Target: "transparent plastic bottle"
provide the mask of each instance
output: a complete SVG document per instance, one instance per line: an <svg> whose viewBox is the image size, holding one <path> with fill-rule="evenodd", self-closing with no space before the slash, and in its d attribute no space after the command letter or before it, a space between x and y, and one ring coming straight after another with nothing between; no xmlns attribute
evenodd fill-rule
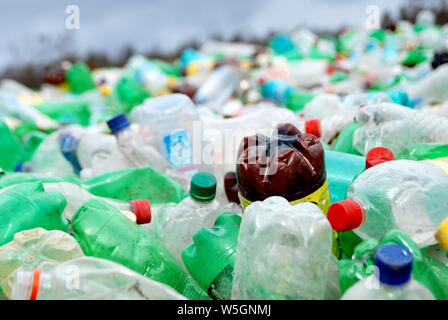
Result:
<svg viewBox="0 0 448 320"><path fill-rule="evenodd" d="M75 173L75 172L70 162L65 159L59 147L58 141L61 131L58 130L47 136L37 148L31 160L30 161L19 164L15 167L15 171L20 172L30 172L43 175L64 177Z"/></svg>
<svg viewBox="0 0 448 320"><path fill-rule="evenodd" d="M360 153L365 155L370 149L379 146L388 147L394 154L398 154L405 148L418 143L441 142L448 142L448 119L408 108L397 104L389 103L382 103L374 105L369 105L362 108L357 112L356 119L360 126L355 132L353 138L353 145Z"/></svg>
<svg viewBox="0 0 448 320"><path fill-rule="evenodd" d="M176 170L186 174L191 177L198 169L196 164L200 163L200 154L196 154L195 149L202 144L202 133L200 127L200 117L192 101L188 96L181 94L172 94L154 98L146 99L143 104L134 108L130 113L129 118L132 123L138 123L140 127L140 133L144 141L155 147Z"/></svg>
<svg viewBox="0 0 448 320"><path fill-rule="evenodd" d="M332 233L330 225L323 212L314 203L306 202L290 205L285 198L274 196L261 201L254 202L246 208L240 228L232 291L232 299L324 299L326 292L327 278L332 250Z"/></svg>
<svg viewBox="0 0 448 320"><path fill-rule="evenodd" d="M175 207L166 218L167 218L161 234L161 242L171 253L182 266L184 266L182 258L182 251L187 247L193 243L193 236L202 226L212 228L216 219L222 211L220 204L215 198L216 194L216 179L211 173L199 172L192 177L189 195L190 196L186 198Z"/></svg>
<svg viewBox="0 0 448 320"><path fill-rule="evenodd" d="M448 193L447 158L438 159L421 161L404 160L388 161L370 168L357 177L348 190L346 200L333 203L328 212L328 218L334 230L340 232L352 230L363 240L373 238L379 240L388 230L399 229L406 232L419 247L423 247L437 243L433 235L439 225L448 215L448 202L445 195Z"/></svg>
<svg viewBox="0 0 448 320"><path fill-rule="evenodd" d="M135 133L131 128L126 116L122 113L109 120L107 123L113 135L115 136L118 149L126 158L131 167L142 167L149 166L169 176L181 184L186 188L188 187L188 178L175 170L165 158L151 145L145 144L141 136Z"/></svg>
<svg viewBox="0 0 448 320"><path fill-rule="evenodd" d="M229 99L238 86L239 78L238 71L233 67L229 65L224 65L214 70L201 86L200 86L193 99L196 104L207 104L209 107L217 112L220 112L223 105L227 99Z"/></svg>
<svg viewBox="0 0 448 320"><path fill-rule="evenodd" d="M46 192L61 192L67 202L67 204L62 214L67 220L71 221L77 210L87 201L94 198L102 200L110 204L122 212L127 217L138 224L143 224L148 223L151 219L151 207L149 201L145 199L139 200L132 200L128 202L96 196L79 186L75 184L67 182L58 182L54 183L43 183Z"/></svg>
<svg viewBox="0 0 448 320"><path fill-rule="evenodd" d="M12 293L12 299L17 300L100 300L186 300L186 298L167 285L147 278L117 263L94 257L82 257L62 263L49 272L37 268L31 271L20 269L17 274Z"/></svg>
<svg viewBox="0 0 448 320"><path fill-rule="evenodd" d="M0 247L0 284L3 291L9 299L11 296L11 292L17 272L21 269L30 270L37 268L45 272L49 271L62 262L84 256L80 246L73 237L66 233L58 230L54 230L48 231L42 228L35 228L15 233L12 241Z"/></svg>
<svg viewBox="0 0 448 320"><path fill-rule="evenodd" d="M376 252L375 259L375 270L374 275L363 279L355 284L346 291L340 300L435 300L434 295L422 284L411 278L411 274L413 257L411 252L405 247L397 244L392 243L381 246Z"/></svg>
<svg viewBox="0 0 448 320"><path fill-rule="evenodd" d="M116 140L113 136L99 133L88 132L74 132L71 130L65 130L60 135L58 140L61 151L66 160L71 163L75 172L80 175L81 179L87 179L107 172L125 169L131 166L123 154L119 151Z"/></svg>

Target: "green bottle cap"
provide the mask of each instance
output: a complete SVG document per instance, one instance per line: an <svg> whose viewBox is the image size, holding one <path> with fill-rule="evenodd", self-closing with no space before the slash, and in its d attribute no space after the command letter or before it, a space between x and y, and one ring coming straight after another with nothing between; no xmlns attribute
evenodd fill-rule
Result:
<svg viewBox="0 0 448 320"><path fill-rule="evenodd" d="M235 263L239 229L241 222L241 217L235 213L229 212L223 212L218 217L212 230L203 226L193 237L193 244L183 250L182 255L183 262L191 275L201 288L207 291L214 280L225 267L229 265L233 267Z"/></svg>
<svg viewBox="0 0 448 320"><path fill-rule="evenodd" d="M202 202L206 202L210 201L214 199L216 195L216 184L217 186L216 178L212 174L204 172L199 172L194 175L191 181L190 190L190 196L195 200Z"/></svg>

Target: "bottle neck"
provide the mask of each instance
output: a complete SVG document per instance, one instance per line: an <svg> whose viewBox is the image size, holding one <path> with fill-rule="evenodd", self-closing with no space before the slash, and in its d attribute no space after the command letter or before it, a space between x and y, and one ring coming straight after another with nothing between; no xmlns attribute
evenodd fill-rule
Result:
<svg viewBox="0 0 448 320"><path fill-rule="evenodd" d="M12 292L11 298L14 300L37 300L39 294L43 289L47 289L51 287L51 275L48 273L43 273L38 269L31 270L27 270L19 269L16 273L15 280Z"/></svg>

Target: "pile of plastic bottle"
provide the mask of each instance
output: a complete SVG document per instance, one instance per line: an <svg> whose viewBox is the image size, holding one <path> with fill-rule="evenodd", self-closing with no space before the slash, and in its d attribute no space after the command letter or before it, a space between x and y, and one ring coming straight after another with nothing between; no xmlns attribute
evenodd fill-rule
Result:
<svg viewBox="0 0 448 320"><path fill-rule="evenodd" d="M266 47L244 43L206 42L198 49L185 49L177 60L170 62L140 56L132 56L124 67L90 69L84 62L64 62L47 71L39 91L6 78L0 82L0 281L3 299L196 299L200 300L261 299L448 299L448 26L440 27L422 19L415 25L400 20L393 30L347 29L337 36L319 36L307 29L273 36Z"/></svg>

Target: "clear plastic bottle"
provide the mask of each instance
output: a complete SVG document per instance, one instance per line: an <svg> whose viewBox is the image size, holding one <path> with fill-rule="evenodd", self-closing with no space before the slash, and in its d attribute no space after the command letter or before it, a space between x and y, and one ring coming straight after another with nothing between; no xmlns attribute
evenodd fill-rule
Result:
<svg viewBox="0 0 448 320"><path fill-rule="evenodd" d="M419 100L419 102L425 104L436 103L440 103L445 102L448 98L448 93L445 85L448 80L448 65L442 65L434 70L426 76L416 82L412 83L407 86L406 90L411 98Z"/></svg>
<svg viewBox="0 0 448 320"><path fill-rule="evenodd" d="M194 102L198 104L206 104L213 110L220 112L223 105L227 99L229 99L238 86L239 75L236 69L229 65L224 65L214 70L206 80L199 88L194 97Z"/></svg>
<svg viewBox="0 0 448 320"><path fill-rule="evenodd" d="M83 252L76 240L67 233L57 230L48 231L40 227L15 233L14 237L12 241L0 247L0 284L3 291L9 299L11 296L11 292L18 270L22 269L31 270L34 268L38 268L43 271L48 272L62 262L84 256Z"/></svg>
<svg viewBox="0 0 448 320"><path fill-rule="evenodd" d="M181 184L186 188L188 187L188 178L175 170L165 158L151 145L145 144L141 136L135 133L131 128L126 116L122 113L109 120L107 123L112 133L116 139L118 149L126 158L131 167L142 167L149 166L169 176Z"/></svg>
<svg viewBox="0 0 448 320"><path fill-rule="evenodd" d="M306 202L290 205L285 198L274 196L261 201L254 202L246 208L240 228L232 291L232 299L324 299L326 293L327 279L332 251L332 233L330 225L323 212L314 203Z"/></svg>
<svg viewBox="0 0 448 320"><path fill-rule="evenodd" d="M188 96L181 94L171 94L154 98L146 99L143 104L134 108L130 113L129 118L132 123L138 123L140 126L140 133L144 141L155 147L176 170L186 174L191 177L198 169L196 164L200 163L200 154L196 154L195 149L202 144L202 135L199 115L192 101Z"/></svg>
<svg viewBox="0 0 448 320"><path fill-rule="evenodd" d="M439 225L448 215L448 203L446 195L448 193L447 158L438 159L421 161L404 160L388 161L370 168L357 177L348 190L346 200L333 203L328 212L328 218L334 230L340 232L352 230L363 239L373 238L379 240L388 230L399 229L407 233L420 248L437 243L433 235Z"/></svg>
<svg viewBox="0 0 448 320"><path fill-rule="evenodd" d="M125 169L131 166L123 154L118 149L116 140L113 136L99 133L88 132L74 132L71 130L64 130L59 137L59 143L61 151L66 160L70 162L75 172L79 174L82 179L87 179L97 175L112 171Z"/></svg>
<svg viewBox="0 0 448 320"><path fill-rule="evenodd" d="M190 196L186 198L175 207L166 218L161 236L161 242L171 253L182 266L184 266L182 258L182 251L187 247L193 243L193 236L202 226L212 228L218 216L222 211L220 204L215 198L216 194L216 179L211 173L199 172L192 177L189 195Z"/></svg>
<svg viewBox="0 0 448 320"><path fill-rule="evenodd" d="M12 293L12 299L17 300L100 300L186 300L186 298L167 285L147 278L117 263L94 257L83 257L64 262L49 272L37 268L32 271L20 269L17 274Z"/></svg>
<svg viewBox="0 0 448 320"><path fill-rule="evenodd" d="M422 284L411 278L411 274L413 257L411 252L405 247L397 244L392 243L381 246L376 252L375 259L375 270L373 275L363 279L355 284L346 291L340 300L435 300L434 295Z"/></svg>
<svg viewBox="0 0 448 320"><path fill-rule="evenodd" d="M100 199L110 204L119 210L131 220L139 224L143 224L148 223L151 219L151 207L149 201L145 199L139 200L132 200L128 202L112 199L99 197L92 194L78 185L67 182L58 182L54 183L43 183L46 192L61 192L67 202L67 204L62 214L67 220L71 221L77 210L87 201L94 198Z"/></svg>
<svg viewBox="0 0 448 320"><path fill-rule="evenodd" d="M64 177L76 173L69 161L66 160L61 152L58 142L59 136L62 131L58 130L47 136L37 148L31 160L30 161L19 164L15 167L15 171L20 172L30 172L43 175Z"/></svg>
<svg viewBox="0 0 448 320"><path fill-rule="evenodd" d="M365 155L370 149L380 146L386 147L391 150L394 154L398 154L405 148L418 143L441 142L448 142L448 119L408 108L397 104L389 103L381 103L374 105L369 105L362 108L357 112L356 119L360 126L355 132L353 138L353 145L359 152Z"/></svg>

